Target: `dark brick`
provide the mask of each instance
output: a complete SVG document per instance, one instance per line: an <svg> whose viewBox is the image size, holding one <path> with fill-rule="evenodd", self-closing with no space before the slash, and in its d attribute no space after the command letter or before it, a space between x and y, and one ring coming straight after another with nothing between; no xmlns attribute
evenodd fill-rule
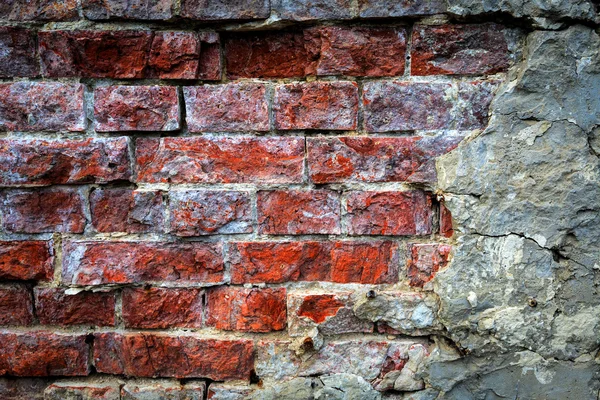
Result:
<svg viewBox="0 0 600 400"><path fill-rule="evenodd" d="M12 27L0 27L0 66L0 78L21 77L35 77L39 75L39 64L37 60L37 52L36 35L35 31L27 29Z"/></svg>

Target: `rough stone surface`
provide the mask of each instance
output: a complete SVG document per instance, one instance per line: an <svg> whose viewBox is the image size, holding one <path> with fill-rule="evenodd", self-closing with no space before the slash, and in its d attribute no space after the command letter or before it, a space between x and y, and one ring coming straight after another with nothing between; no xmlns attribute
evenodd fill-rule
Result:
<svg viewBox="0 0 600 400"><path fill-rule="evenodd" d="M198 236L216 234L253 233L253 224L251 200L249 194L245 192L227 191L170 191L169 198L170 232L178 236Z"/></svg>
<svg viewBox="0 0 600 400"><path fill-rule="evenodd" d="M423 0L419 1L405 0L358 0L360 17L367 18L378 18L399 17L421 15L430 15L446 12L446 1L440 0Z"/></svg>
<svg viewBox="0 0 600 400"><path fill-rule="evenodd" d="M270 13L270 4L269 0L236 0L232 1L216 0L182 0L181 8L182 8L181 14L183 17L205 21L218 20L251 20L268 18Z"/></svg>
<svg viewBox="0 0 600 400"><path fill-rule="evenodd" d="M191 132L216 132L263 131L269 130L270 121L266 93L266 88L264 84L238 83L223 85L209 85L190 87L184 87L188 127Z"/></svg>
<svg viewBox="0 0 600 400"><path fill-rule="evenodd" d="M198 34L191 32L156 32L154 36L152 43L148 64L149 70L148 75L157 77L163 79L197 79L200 62L201 44Z"/></svg>
<svg viewBox="0 0 600 400"><path fill-rule="evenodd" d="M267 137L263 138L247 137L194 137L192 138L150 138L137 140L136 155L138 173L137 180L143 182L198 183L248 183L257 181L271 183L296 183L302 181L304 148L304 140L298 137Z"/></svg>
<svg viewBox="0 0 600 400"><path fill-rule="evenodd" d="M72 241L64 244L62 274L63 280L69 284L84 285L117 284L162 281L170 281L180 283L215 283L222 281L224 268L221 244L199 243L180 243L124 242L78 242Z"/></svg>
<svg viewBox="0 0 600 400"><path fill-rule="evenodd" d="M180 129L180 111L177 88L166 86L111 86L96 88L94 92L95 100L94 104L95 130L101 132L140 131L171 131Z"/></svg>
<svg viewBox="0 0 600 400"><path fill-rule="evenodd" d="M276 128L282 130L305 129L352 130L357 127L358 101L358 85L354 82L314 82L310 83L296 83L278 86L276 90L274 102L275 124Z"/></svg>
<svg viewBox="0 0 600 400"><path fill-rule="evenodd" d="M344 283L356 282L361 283L393 283L397 281L397 267L398 261L397 246L392 242L383 241L377 242L246 242L232 244L230 251L232 283L277 283L289 281L328 281Z"/></svg>
<svg viewBox="0 0 600 400"><path fill-rule="evenodd" d="M124 374L128 376L190 378L194 377L218 380L248 379L252 368L253 360L253 345L251 340L224 340L203 338L194 336L179 336L160 334L150 334L130 333L126 334L112 333L99 333L95 335L94 357L94 364L99 372L111 374Z"/></svg>
<svg viewBox="0 0 600 400"><path fill-rule="evenodd" d="M128 288L123 291L122 298L122 315L126 328L152 329L180 327L197 328L202 326L202 317L203 309L201 289L153 288L146 289Z"/></svg>
<svg viewBox="0 0 600 400"><path fill-rule="evenodd" d="M272 6L275 13L282 19L298 21L305 21L323 19L329 19L338 20L351 19L354 15L353 6L351 0L312 0L308 1L300 0L272 0L273 4Z"/></svg>
<svg viewBox="0 0 600 400"><path fill-rule="evenodd" d="M98 232L124 232L131 233L154 232L162 232L164 215L162 193L158 191L142 191L127 189L100 189L92 192L89 196L92 224Z"/></svg>
<svg viewBox="0 0 600 400"><path fill-rule="evenodd" d="M0 378L0 395L3 399L10 400L44 400L44 391L49 382L43 378L20 378L9 377L5 378Z"/></svg>
<svg viewBox="0 0 600 400"><path fill-rule="evenodd" d="M161 399L168 400L201 400L205 399L204 395L206 390L206 385L204 382L181 384L170 382L160 382L150 384L141 384L129 383L124 385L121 391L121 400L157 400Z"/></svg>
<svg viewBox="0 0 600 400"><path fill-rule="evenodd" d="M0 66L0 77L4 78L9 77L36 77L39 73L39 64L37 61L37 51L36 36L35 32L27 29L12 27L0 27Z"/></svg>
<svg viewBox="0 0 600 400"><path fill-rule="evenodd" d="M286 292L285 288L272 289L268 288L262 289L243 289L227 287L220 287L215 289L209 289L207 297L207 325L212 326L218 329L251 332L266 332L283 330L286 326Z"/></svg>
<svg viewBox="0 0 600 400"><path fill-rule="evenodd" d="M172 0L84 0L82 2L84 16L89 19L94 20L125 19L148 20L165 20L171 18L173 15L174 2Z"/></svg>
<svg viewBox="0 0 600 400"><path fill-rule="evenodd" d="M68 131L79 132L85 129L85 116L83 100L84 94L84 86L79 84L66 84L55 82L21 82L0 84L0 131Z"/></svg>
<svg viewBox="0 0 600 400"><path fill-rule="evenodd" d="M53 252L48 242L42 241L14 241L10 242L4 241L0 241L0 279L13 280L37 280L46 281L51 279L53 275Z"/></svg>
<svg viewBox="0 0 600 400"><path fill-rule="evenodd" d="M347 210L346 218L349 233L353 235L426 235L432 233L432 201L429 194L419 191L408 191L406 192L350 192L347 196L346 210Z"/></svg>
<svg viewBox="0 0 600 400"><path fill-rule="evenodd" d="M59 381L47 387L44 393L44 400L69 400L73 399L82 400L121 400L120 395L120 389L119 384L115 382L88 383L73 381Z"/></svg>
<svg viewBox="0 0 600 400"><path fill-rule="evenodd" d="M4 0L0 6L0 19L4 20L21 22L30 21L70 21L78 18L77 4L77 0L30 0L26 1L18 0Z"/></svg>
<svg viewBox="0 0 600 400"><path fill-rule="evenodd" d="M0 286L0 326L23 326L30 325L33 321L33 303L30 290L23 285Z"/></svg>
<svg viewBox="0 0 600 400"><path fill-rule="evenodd" d="M34 292L36 309L36 314L41 324L48 325L81 325L104 326L115 326L115 294L110 292L105 293L99 292L81 292L77 294L67 294L63 289L57 288L35 288Z"/></svg>
<svg viewBox="0 0 600 400"><path fill-rule="evenodd" d="M257 195L257 213L259 232L263 234L337 234L341 233L340 212L340 197L338 192L324 190L313 190L309 191L260 191Z"/></svg>
<svg viewBox="0 0 600 400"><path fill-rule="evenodd" d="M410 257L407 261L406 268L410 286L423 287L424 284L432 280L437 272L441 269L445 268L448 264L452 247L450 245L438 244L409 244Z"/></svg>
<svg viewBox="0 0 600 400"><path fill-rule="evenodd" d="M82 233L87 222L84 213L84 200L83 195L80 191L71 189L56 189L50 188L37 190L22 190L16 189L3 192L0 196L0 210L3 216L2 221L2 228L8 232L29 233L59 232L72 233Z"/></svg>

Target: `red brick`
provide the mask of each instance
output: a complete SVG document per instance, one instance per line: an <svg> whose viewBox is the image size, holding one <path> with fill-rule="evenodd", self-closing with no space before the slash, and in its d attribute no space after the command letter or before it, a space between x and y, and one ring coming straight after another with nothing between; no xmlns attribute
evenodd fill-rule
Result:
<svg viewBox="0 0 600 400"><path fill-rule="evenodd" d="M90 194L89 198L93 226L99 232L124 232L131 233L162 232L164 213L162 195L161 191L142 191L127 189L97 189Z"/></svg>
<svg viewBox="0 0 600 400"><path fill-rule="evenodd" d="M39 64L37 60L37 52L36 35L35 31L27 29L12 27L0 27L0 48L2 48L2 52L0 52L0 78L17 77L36 77L39 73Z"/></svg>
<svg viewBox="0 0 600 400"><path fill-rule="evenodd" d="M378 18L405 17L426 15L439 14L446 12L446 1L442 0L421 0L417 1L409 0L358 0L360 17L365 18Z"/></svg>
<svg viewBox="0 0 600 400"><path fill-rule="evenodd" d="M424 192L418 191L407 191L403 192L349 192L347 199L347 216L349 233L353 235L426 235L432 233L432 201L431 196Z"/></svg>
<svg viewBox="0 0 600 400"><path fill-rule="evenodd" d="M221 61L221 50L219 33L211 32L200 32L199 37L201 42L200 49L200 54L198 78L204 80L221 80L221 75L222 64Z"/></svg>
<svg viewBox="0 0 600 400"><path fill-rule="evenodd" d="M203 310L201 289L153 288L146 289L138 288L125 288L123 292L123 309L122 313L125 326L129 328L154 329L178 327L197 328L202 327L202 314Z"/></svg>
<svg viewBox="0 0 600 400"><path fill-rule="evenodd" d="M364 84L363 97L365 129L371 132L380 132L435 129L451 129L453 102L453 86L449 83L437 83L388 81L386 82L368 82Z"/></svg>
<svg viewBox="0 0 600 400"><path fill-rule="evenodd" d="M436 26L418 25L413 28L413 40L411 52L411 75L470 74L490 74L507 70L509 63L509 51L504 29L501 25L491 24L455 25L442 25Z"/></svg>
<svg viewBox="0 0 600 400"><path fill-rule="evenodd" d="M500 82L498 81L474 81L470 82L458 82L459 115L457 121L457 129L465 130L478 129L482 129L486 127L488 120L489 108L495 92Z"/></svg>
<svg viewBox="0 0 600 400"><path fill-rule="evenodd" d="M376 76L395 76L403 74L405 64L406 34L404 29L386 28L340 27L325 27L316 29L320 42L320 57L317 64L317 75Z"/></svg>
<svg viewBox="0 0 600 400"><path fill-rule="evenodd" d="M182 384L175 381L168 381L166 382L154 382L146 384L127 383L122 387L120 400L150 400L154 399L185 400L203 400L206 389L206 382L197 382Z"/></svg>
<svg viewBox="0 0 600 400"><path fill-rule="evenodd" d="M146 75L163 79L196 79L198 76L199 65L201 50L201 44L197 33L193 32L155 32L148 61L149 71Z"/></svg>
<svg viewBox="0 0 600 400"><path fill-rule="evenodd" d="M398 249L394 243L385 241L376 242L249 242L233 243L230 247L230 256L232 283L236 284L249 283L279 283L291 281L329 281L343 283L366 283L370 284L393 283L397 282L398 262Z"/></svg>
<svg viewBox="0 0 600 400"><path fill-rule="evenodd" d="M30 290L25 285L10 285L6 286L0 287L0 326L30 325L33 321L33 304Z"/></svg>
<svg viewBox="0 0 600 400"><path fill-rule="evenodd" d="M452 216L450 212L446 206L442 202L440 205L440 234L445 237L449 238L453 236L454 233L452 220Z"/></svg>
<svg viewBox="0 0 600 400"><path fill-rule="evenodd" d="M120 78L139 78L143 77L151 44L152 35L150 31L98 31L77 30L73 31L48 31L39 33L40 47L40 53L42 64L42 72L44 76L55 77Z"/></svg>
<svg viewBox="0 0 600 400"><path fill-rule="evenodd" d="M44 400L44 391L50 382L44 378L20 378L8 377L6 378L0 378L0 398L4 400Z"/></svg>
<svg viewBox="0 0 600 400"><path fill-rule="evenodd" d="M339 193L326 190L311 190L307 191L259 191L257 199L257 208L259 232L263 234L337 234L341 233L340 220L340 204Z"/></svg>
<svg viewBox="0 0 600 400"><path fill-rule="evenodd" d="M452 248L450 245L440 244L411 244L408 246L410 257L407 261L407 274L410 286L422 288L424 284L432 280L437 272L447 266Z"/></svg>
<svg viewBox="0 0 600 400"><path fill-rule="evenodd" d="M310 83L296 83L281 85L276 88L274 110L276 128L281 130L302 129L356 130L358 107L358 88L356 82L312 82Z"/></svg>
<svg viewBox="0 0 600 400"><path fill-rule="evenodd" d="M168 281L182 284L191 283L214 283L223 281L224 266L223 261L222 248L220 244L194 242L186 243L126 242L67 242L63 248L63 279L66 284L89 285L153 282Z"/></svg>
<svg viewBox="0 0 600 400"><path fill-rule="evenodd" d="M77 0L3 0L0 6L0 20L19 21L68 21L78 19Z"/></svg>
<svg viewBox="0 0 600 400"><path fill-rule="evenodd" d="M235 1L207 0L182 0L181 9L181 16L187 18L208 21L237 20L245 20L264 19L269 17L270 13L270 4L269 0L239 0Z"/></svg>
<svg viewBox="0 0 600 400"><path fill-rule="evenodd" d="M138 138L136 151L138 174L138 181L153 183L165 182L176 183L297 183L303 181L304 139L297 137L190 137L186 138Z"/></svg>
<svg viewBox="0 0 600 400"><path fill-rule="evenodd" d="M319 56L319 44L313 34L309 31L303 31L251 32L235 33L228 36L225 40L224 49L227 68L227 75L230 79L245 78L273 78L302 77L316 74L316 66Z"/></svg>
<svg viewBox="0 0 600 400"><path fill-rule="evenodd" d="M11 280L37 280L48 281L52 279L53 275L53 254L48 242L42 241L2 241L0 244L0 279Z"/></svg>
<svg viewBox="0 0 600 400"><path fill-rule="evenodd" d="M84 93L84 86L80 84L66 84L55 82L29 82L22 81L12 83L0 84L0 131L67 131L80 132L85 130Z"/></svg>
<svg viewBox="0 0 600 400"><path fill-rule="evenodd" d="M173 0L154 0L150 2L137 0L83 0L82 3L84 15L87 19L96 20L124 19L143 20L166 20L173 17L174 4Z"/></svg>
<svg viewBox="0 0 600 400"><path fill-rule="evenodd" d="M238 288L224 286L208 290L207 299L207 325L223 330L229 330L249 332L263 332L285 330L287 321L286 306L286 288L256 288L252 289Z"/></svg>
<svg viewBox="0 0 600 400"><path fill-rule="evenodd" d="M349 0L273 0L273 8L275 13L280 17L285 20L305 21L312 20L325 20L329 19L338 20L350 19L354 17L354 6L353 1Z"/></svg>
<svg viewBox="0 0 600 400"><path fill-rule="evenodd" d="M134 131L172 131L180 129L180 109L177 88L165 86L110 86L96 88L94 92L95 101L94 108L95 121L94 126L96 131L105 132Z"/></svg>
<svg viewBox="0 0 600 400"><path fill-rule="evenodd" d="M98 372L103 373L142 377L204 378L218 380L249 379L253 364L253 343L249 340L222 340L179 335L173 336L158 334L137 334L99 333L95 335L94 350L94 363Z"/></svg>
<svg viewBox="0 0 600 400"><path fill-rule="evenodd" d="M320 137L307 139L307 156L310 179L315 183L376 182L436 182L437 178L435 163L436 157L454 149L463 138L459 136L445 136L441 135L434 137L395 137L379 138L367 137L332 137L328 138Z"/></svg>
<svg viewBox="0 0 600 400"><path fill-rule="evenodd" d="M82 140L36 140L0 139L0 185L7 186L95 183L104 183L120 180L130 180L131 174L127 138L89 138Z"/></svg>
<svg viewBox="0 0 600 400"><path fill-rule="evenodd" d="M253 229L252 204L248 192L226 191L197 191L181 190L169 192L170 232L178 236L196 236L218 234L251 233Z"/></svg>
<svg viewBox="0 0 600 400"><path fill-rule="evenodd" d="M102 382L97 383L91 382L70 382L58 381L46 388L44 400L64 400L68 399L95 400L120 400L120 386L118 382Z"/></svg>
<svg viewBox="0 0 600 400"><path fill-rule="evenodd" d="M80 325L111 326L115 326L115 294L111 292L82 292L71 295L66 293L64 288L43 288L37 287L34 289L36 308L36 313L39 319L40 324L49 325Z"/></svg>
<svg viewBox="0 0 600 400"><path fill-rule="evenodd" d="M45 331L18 333L3 331L0 335L0 375L25 376L83 376L88 375L88 360L89 346L85 343L86 335L75 335L57 334Z"/></svg>
<svg viewBox="0 0 600 400"><path fill-rule="evenodd" d="M0 194L0 209L3 215L2 224L3 229L11 232L28 233L61 232L68 233L82 233L86 224L83 208L84 200L81 192L71 189L40 189L36 190L11 190Z"/></svg>
<svg viewBox="0 0 600 400"><path fill-rule="evenodd" d="M242 83L232 83L224 85L211 85L184 87L184 94L186 106L186 115L189 131L194 132L221 132L256 131L269 131L269 114L265 88L264 84Z"/></svg>

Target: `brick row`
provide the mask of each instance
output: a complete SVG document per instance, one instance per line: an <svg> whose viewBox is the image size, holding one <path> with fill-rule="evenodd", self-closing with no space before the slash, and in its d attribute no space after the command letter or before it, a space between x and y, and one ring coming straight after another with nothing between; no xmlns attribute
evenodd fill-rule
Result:
<svg viewBox="0 0 600 400"><path fill-rule="evenodd" d="M221 80L221 60L220 35L214 32L127 30L61 30L39 31L16 27L0 27L0 44L8 50L0 54L0 77L23 76L107 78L126 79L143 78ZM310 28L269 32L224 34L224 56L228 78L282 78L329 75L367 77L400 76L404 74L407 43L407 33L403 27L367 27L322 26ZM509 31L501 25L489 23L468 25L415 25L410 54L412 75L483 75L506 71L511 61ZM142 12L150 12L152 7L136 7Z"/></svg>

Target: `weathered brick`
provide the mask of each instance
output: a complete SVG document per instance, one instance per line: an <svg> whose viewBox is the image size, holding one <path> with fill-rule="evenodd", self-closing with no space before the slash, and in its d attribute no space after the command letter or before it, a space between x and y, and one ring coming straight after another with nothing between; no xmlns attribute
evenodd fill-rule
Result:
<svg viewBox="0 0 600 400"><path fill-rule="evenodd" d="M339 193L327 190L291 191L259 191L257 198L257 208L259 232L263 234L337 234L341 233L340 214L340 202Z"/></svg>
<svg viewBox="0 0 600 400"><path fill-rule="evenodd" d="M453 229L452 216L450 212L446 206L442 202L440 205L440 234L445 237L452 237L454 233Z"/></svg>
<svg viewBox="0 0 600 400"><path fill-rule="evenodd" d="M355 13L353 5L351 0L298 0L273 0L273 8L275 13L283 19L299 21L316 20L325 20L330 19L337 20L352 19Z"/></svg>
<svg viewBox="0 0 600 400"><path fill-rule="evenodd" d="M7 377L5 378L0 378L0 398L4 400L44 400L44 391L50 382L44 378L23 378Z"/></svg>
<svg viewBox="0 0 600 400"><path fill-rule="evenodd" d="M82 400L120 400L120 386L118 382L101 382L97 383L91 382L82 382L58 381L47 387L44 394L45 395L44 400L69 400L73 399Z"/></svg>
<svg viewBox="0 0 600 400"><path fill-rule="evenodd" d="M309 83L295 83L277 86L274 103L275 123L276 128L281 130L302 129L356 130L358 109L358 85L354 82L313 82Z"/></svg>
<svg viewBox="0 0 600 400"><path fill-rule="evenodd" d="M208 21L233 20L245 20L264 19L269 17L270 13L270 4L269 0L239 0L233 1L211 0L182 0L181 9L181 15L186 18Z"/></svg>
<svg viewBox="0 0 600 400"><path fill-rule="evenodd" d="M53 275L53 254L48 242L42 241L2 241L0 244L0 279L13 280L35 280L48 281L52 279Z"/></svg>
<svg viewBox="0 0 600 400"><path fill-rule="evenodd" d="M297 183L303 180L304 139L297 137L191 137L187 138L142 138L137 140L136 152L138 173L138 181L153 183L165 182L176 183Z"/></svg>
<svg viewBox="0 0 600 400"><path fill-rule="evenodd" d="M430 195L421 191L405 191L403 192L350 192L347 196L347 209L348 233L354 235L426 235L432 233L432 200Z"/></svg>
<svg viewBox="0 0 600 400"><path fill-rule="evenodd" d="M317 64L317 75L376 76L395 76L403 74L405 65L406 33L404 29L390 28L344 27L325 27L317 29L320 45L320 57Z"/></svg>
<svg viewBox="0 0 600 400"><path fill-rule="evenodd" d="M263 84L245 83L233 83L224 85L208 85L188 87L183 88L186 107L186 118L190 132L233 132L253 130L258 131L269 131L269 114L266 93L266 88Z"/></svg>
<svg viewBox="0 0 600 400"><path fill-rule="evenodd" d="M96 131L105 132L134 131L172 131L180 129L180 111L177 87L159 86L109 86L96 88L94 92L95 101L94 108L95 121L94 126Z"/></svg>
<svg viewBox="0 0 600 400"><path fill-rule="evenodd" d="M0 375L25 376L84 376L89 374L88 364L89 346L85 343L86 335L75 335L57 334L45 331L40 331L20 333L3 331L0 335Z"/></svg>
<svg viewBox="0 0 600 400"><path fill-rule="evenodd" d="M470 25L442 25L438 26L422 25L415 26L413 30L413 41L411 49L411 75L465 74L489 74L504 71L509 67L509 51L504 29L501 25L493 24L474 24Z"/></svg>
<svg viewBox="0 0 600 400"><path fill-rule="evenodd" d="M194 327L198 328L202 326L202 314L203 310L201 289L187 288L183 289L173 288L126 288L123 292L123 308L122 315L126 327L131 328L150 329L180 327Z"/></svg>
<svg viewBox="0 0 600 400"><path fill-rule="evenodd" d="M111 292L82 292L75 294L67 294L63 288L44 288L36 287L34 290L36 309L36 313L41 324L48 325L80 325L111 326L115 326L115 294Z"/></svg>
<svg viewBox="0 0 600 400"><path fill-rule="evenodd" d="M12 21L68 21L78 19L77 0L3 0L0 6L0 19Z"/></svg>
<svg viewBox="0 0 600 400"><path fill-rule="evenodd" d="M36 34L33 30L13 27L0 27L0 58L0 78L19 77L36 77L39 73L39 64L37 60L37 53Z"/></svg>
<svg viewBox="0 0 600 400"><path fill-rule="evenodd" d="M180 335L174 336L159 334L147 334L131 333L127 334L109 333L96 333L94 344L94 363L98 372L103 373L143 377L207 378L217 380L249 379L253 364L253 343L249 340L222 340Z"/></svg>
<svg viewBox="0 0 600 400"><path fill-rule="evenodd" d="M436 273L441 269L445 268L448 263L452 246L443 244L409 244L409 251L410 257L407 261L407 274L410 286L417 287L423 287L423 285L433 279Z"/></svg>
<svg viewBox="0 0 600 400"><path fill-rule="evenodd" d="M409 0L358 0L359 6L359 16L365 18L378 18L401 17L437 14L446 12L446 1L442 0L421 0L417 1Z"/></svg>
<svg viewBox="0 0 600 400"><path fill-rule="evenodd" d="M97 232L122 232L133 233L160 232L164 231L163 224L164 214L162 194L160 191L144 191L128 189L96 189L89 196L92 223Z"/></svg>
<svg viewBox="0 0 600 400"><path fill-rule="evenodd" d="M432 83L392 81L390 82L368 82L364 84L363 97L365 129L371 132L381 132L432 129L449 129L452 121L453 95L453 86L449 83Z"/></svg>
<svg viewBox="0 0 600 400"><path fill-rule="evenodd" d="M84 15L87 19L96 20L123 19L146 20L165 20L170 19L173 15L174 4L173 0L153 0L149 1L145 0L83 0L82 4Z"/></svg>
<svg viewBox="0 0 600 400"><path fill-rule="evenodd" d="M218 33L212 32L200 32L199 37L201 42L200 47L200 53L198 78L204 80L221 80L221 68L222 70L221 54L220 37Z"/></svg>
<svg viewBox="0 0 600 400"><path fill-rule="evenodd" d="M458 87L459 113L457 123L457 129L466 130L477 129L481 129L485 128L488 122L488 118L489 108L495 92L500 82L498 81L473 81L469 82L459 82Z"/></svg>
<svg viewBox="0 0 600 400"><path fill-rule="evenodd" d="M192 242L188 243L123 242L66 242L63 246L63 257L62 276L65 284L91 285L170 281L182 284L197 283L214 283L223 281L224 268L221 244Z"/></svg>
<svg viewBox="0 0 600 400"><path fill-rule="evenodd" d="M33 304L30 290L25 285L10 285L6 286L0 286L0 325L5 326L23 326L30 325L33 321Z"/></svg>
<svg viewBox="0 0 600 400"><path fill-rule="evenodd" d="M71 189L58 189L50 188L35 190L14 190L6 191L0 194L0 209L2 213L2 228L10 232L29 233L59 232L72 233L82 233L86 224L83 208L85 203L81 192Z"/></svg>
<svg viewBox="0 0 600 400"><path fill-rule="evenodd" d="M198 75L201 50L201 43L198 34L194 32L155 32L152 43L150 55L149 56L147 76L155 77L163 79L196 79Z"/></svg>
<svg viewBox="0 0 600 400"><path fill-rule="evenodd" d="M369 283L373 284L398 282L398 249L394 243L385 241L371 242L303 242L243 242L230 244L230 256L232 283L236 284L249 283L277 283L293 281L329 281L341 283Z"/></svg>
<svg viewBox="0 0 600 400"><path fill-rule="evenodd" d="M131 174L127 138L89 138L82 140L38 140L0 139L0 186L48 185L55 184L103 183L120 180L130 180Z"/></svg>
<svg viewBox="0 0 600 400"><path fill-rule="evenodd" d="M286 288L258 288L248 289L223 286L209 289L207 295L207 325L223 330L231 330L249 332L265 332L282 330L286 328L287 319L286 314Z"/></svg>
<svg viewBox="0 0 600 400"><path fill-rule="evenodd" d="M74 31L47 31L39 33L40 51L42 66L42 75L49 77L77 77L100 78L139 78L143 77L151 44L152 35L150 31L100 31L76 30Z"/></svg>
<svg viewBox="0 0 600 400"><path fill-rule="evenodd" d="M179 236L196 236L216 234L253 233L252 203L248 192L232 191L201 191L179 190L169 192L170 232Z"/></svg>
<svg viewBox="0 0 600 400"><path fill-rule="evenodd" d="M141 384L129 383L123 386L121 393L121 400L157 400L161 399L176 400L203 400L206 387L205 382L198 382L183 384L171 381L153 381L156 383L150 384Z"/></svg>
<svg viewBox="0 0 600 400"><path fill-rule="evenodd" d="M442 135L433 137L391 137L383 138L363 137L307 138L307 156L310 179L315 183L376 182L435 182L437 178L435 163L436 157L446 153L455 148L463 138L459 136L447 136Z"/></svg>
<svg viewBox="0 0 600 400"><path fill-rule="evenodd" d="M351 292L315 293L298 292L288 293L288 331L291 336L307 336L316 326L322 335L334 335L348 333L369 333L373 332L373 324L369 321L362 320L356 317L352 309L354 304Z"/></svg>
<svg viewBox="0 0 600 400"><path fill-rule="evenodd" d="M227 76L232 79L243 78L274 78L301 77L316 74L316 66L319 56L319 46L311 32L306 31L248 32L231 34L225 38L224 48L227 70Z"/></svg>
<svg viewBox="0 0 600 400"><path fill-rule="evenodd" d="M0 84L0 131L68 131L79 132L85 130L84 93L84 86L80 84L69 84L54 82L29 82L22 81L12 83Z"/></svg>

